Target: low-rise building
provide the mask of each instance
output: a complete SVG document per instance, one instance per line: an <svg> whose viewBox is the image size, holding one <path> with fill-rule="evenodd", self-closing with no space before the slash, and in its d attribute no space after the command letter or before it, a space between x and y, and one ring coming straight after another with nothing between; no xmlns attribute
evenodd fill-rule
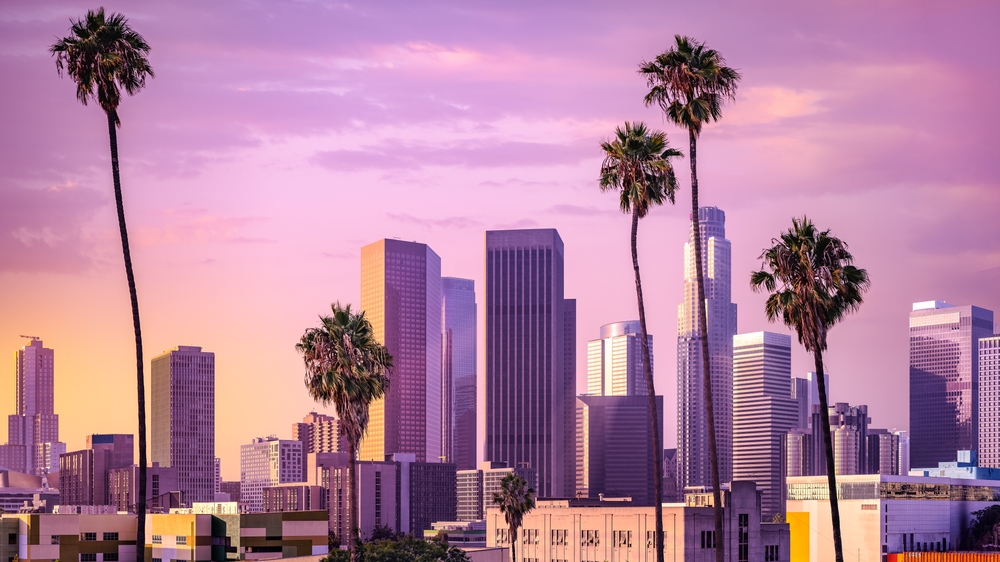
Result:
<svg viewBox="0 0 1000 562"><path fill-rule="evenodd" d="M316 486L300 483L286 483L264 488L263 493L263 513L277 512L325 510L328 496L327 490L321 486Z"/></svg>
<svg viewBox="0 0 1000 562"><path fill-rule="evenodd" d="M179 490L177 472L176 468L161 466L155 462L146 469L146 508L148 512L159 512L164 513L172 507L179 507L184 500L183 495ZM119 511L134 512L138 503L139 491L139 468L136 464L127 467L111 469L107 473L108 482L107 486L108 504L116 506Z"/></svg>
<svg viewBox="0 0 1000 562"><path fill-rule="evenodd" d="M423 531L423 539L428 540L439 540L443 537L450 546L461 548L482 548L486 546L486 523L484 519L480 521L456 521L436 522L432 523L432 529Z"/></svg>

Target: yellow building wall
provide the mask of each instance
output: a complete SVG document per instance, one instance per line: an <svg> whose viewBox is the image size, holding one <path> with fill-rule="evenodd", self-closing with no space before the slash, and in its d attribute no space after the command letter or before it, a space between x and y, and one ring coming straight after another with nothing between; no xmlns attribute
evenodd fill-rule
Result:
<svg viewBox="0 0 1000 562"><path fill-rule="evenodd" d="M790 529L790 558L791 562L810 562L810 514L807 512L787 512L785 516Z"/></svg>

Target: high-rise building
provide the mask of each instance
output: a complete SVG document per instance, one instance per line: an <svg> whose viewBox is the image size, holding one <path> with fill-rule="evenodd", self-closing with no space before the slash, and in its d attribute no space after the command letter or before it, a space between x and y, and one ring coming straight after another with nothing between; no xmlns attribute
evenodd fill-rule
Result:
<svg viewBox="0 0 1000 562"><path fill-rule="evenodd" d="M60 504L65 505L91 506L111 504L107 487L109 471L133 465L133 434L93 434L86 437L87 449L61 454L59 458L59 482L52 484L58 486L60 493Z"/></svg>
<svg viewBox="0 0 1000 562"><path fill-rule="evenodd" d="M575 366L572 360L575 343L575 301L564 298L564 245L556 229L486 231L486 297L485 457L487 461L503 462L510 466L520 466L524 463L538 471L539 485L536 489L540 497L562 497L574 486L569 476L576 468L572 451L575 446Z"/></svg>
<svg viewBox="0 0 1000 562"><path fill-rule="evenodd" d="M815 372L808 372L805 378L796 377L791 379L791 397L796 401L798 414L797 428L806 429L811 429L813 406L820 405L818 384ZM829 398L830 394L830 382L829 373L824 373L824 379L827 401L827 405L831 403Z"/></svg>
<svg viewBox="0 0 1000 562"><path fill-rule="evenodd" d="M588 379L587 394L603 396L647 396L647 390L641 345L641 332L639 320L612 323L601 326L599 339L588 341ZM651 364L655 364L653 357L653 336L647 333Z"/></svg>
<svg viewBox="0 0 1000 562"><path fill-rule="evenodd" d="M339 421L337 417L311 412L304 417L302 422L294 423L292 427L292 439L303 442L304 453L327 453L343 451L347 450L346 436L341 434Z"/></svg>
<svg viewBox="0 0 1000 562"><path fill-rule="evenodd" d="M108 464L109 468L121 468L131 466L134 462L134 435L130 434L91 434L86 436L86 448L98 451L107 451L110 456Z"/></svg>
<svg viewBox="0 0 1000 562"><path fill-rule="evenodd" d="M685 245L684 298L678 309L678 337L677 350L678 372L677 385L678 477L680 486L712 486L704 390L702 346L697 306L705 306L708 328L709 363L713 397L720 482L728 482L732 479L733 419L732 337L737 333L737 307L731 300L731 244L725 237L725 213L716 207L701 207L699 211L700 233L702 248L705 304L698 303L693 221L688 241Z"/></svg>
<svg viewBox="0 0 1000 562"><path fill-rule="evenodd" d="M980 339L978 348L979 388L978 400L979 428L979 448L978 452L979 466L990 468L1000 468L1000 334L992 337Z"/></svg>
<svg viewBox="0 0 1000 562"><path fill-rule="evenodd" d="M653 505L657 500L653 490L654 454L662 454L661 448L654 453L651 447L651 428L648 396L600 396L582 395L577 398L577 406L576 493L578 497L598 498L602 496L613 497L630 497L635 505ZM656 397L658 427L663 427L663 401L661 396Z"/></svg>
<svg viewBox="0 0 1000 562"><path fill-rule="evenodd" d="M955 306L939 301L915 303L909 316L910 358L909 410L910 414L911 462L914 466L925 467L936 466L939 462L956 462L958 450L977 450L979 435L979 374L978 370L979 340L993 335L993 311L973 306Z"/></svg>
<svg viewBox="0 0 1000 562"><path fill-rule="evenodd" d="M59 455L66 452L65 445L59 441L58 415L54 414L54 350L44 347L42 340L36 337L29 337L31 342L15 353L15 388L16 413L8 416L8 443L1 448L0 457L7 461L7 467L16 471L42 476L58 470Z"/></svg>
<svg viewBox="0 0 1000 562"><path fill-rule="evenodd" d="M478 469L471 470L457 470L456 475L456 521L479 521L484 519L483 484L483 471Z"/></svg>
<svg viewBox="0 0 1000 562"><path fill-rule="evenodd" d="M756 332L735 335L733 341L733 479L754 481L762 491L762 516L767 520L779 513L784 513L786 468L783 453L786 434L797 426L799 421L798 406L788 391L791 378L791 339L788 335L769 332Z"/></svg>
<svg viewBox="0 0 1000 562"><path fill-rule="evenodd" d="M172 497L180 494L178 487L177 472L176 468L164 467L155 462L146 469L146 508L149 512L172 507L176 507ZM138 489L139 473L138 466L134 464L130 466L108 470L107 483L108 505L116 506L119 511L135 513L139 495Z"/></svg>
<svg viewBox="0 0 1000 562"><path fill-rule="evenodd" d="M389 239L384 239L363 247L361 253L361 308L373 326L375 338L387 347L394 360L393 381L385 397L371 404L368 431L360 446L360 459L383 461L386 455L398 452L414 453L418 461L436 462L441 453L441 336L442 332L441 259L427 244Z"/></svg>
<svg viewBox="0 0 1000 562"><path fill-rule="evenodd" d="M868 449L867 444L868 425L870 421L866 405L852 406L847 403L836 403L828 408L831 435L833 444L835 471L837 475L863 474L867 472L868 465L867 454ZM812 432L813 456L812 464L814 475L827 475L825 447L823 437L820 407L816 406L813 412Z"/></svg>
<svg viewBox="0 0 1000 562"><path fill-rule="evenodd" d="M815 456L814 451L813 436L811 430L801 428L797 428L788 432L785 436L785 446L784 455L786 467L786 477L809 476L817 474L814 467Z"/></svg>
<svg viewBox="0 0 1000 562"><path fill-rule="evenodd" d="M907 475L900 472L899 453L899 435L886 429L877 429L869 428L867 438L867 470L863 473L872 474Z"/></svg>
<svg viewBox="0 0 1000 562"><path fill-rule="evenodd" d="M477 408L476 378L477 374L477 315L474 280L444 277L442 281L442 397L442 455L447 462L455 463L459 471L476 468Z"/></svg>
<svg viewBox="0 0 1000 562"><path fill-rule="evenodd" d="M677 448L663 449L663 502L674 502L684 500L677 487Z"/></svg>
<svg viewBox="0 0 1000 562"><path fill-rule="evenodd" d="M215 416L215 355L211 352L204 352L201 347L179 346L151 359L151 461L162 466L176 469L178 486L186 502L214 502Z"/></svg>
<svg viewBox="0 0 1000 562"><path fill-rule="evenodd" d="M297 440L281 440L274 436L263 438L256 438L249 444L241 445L241 467L240 500L252 514L263 511L263 488L285 483L302 482L303 472L303 461L302 442Z"/></svg>
<svg viewBox="0 0 1000 562"><path fill-rule="evenodd" d="M495 505L493 501L495 494L500 492L503 478L512 473L517 475L524 479L528 488L535 490L537 498L539 489L538 480L538 471L525 463L516 467L510 467L501 462L485 461L480 464L480 470L483 475L483 513L485 514L488 508Z"/></svg>

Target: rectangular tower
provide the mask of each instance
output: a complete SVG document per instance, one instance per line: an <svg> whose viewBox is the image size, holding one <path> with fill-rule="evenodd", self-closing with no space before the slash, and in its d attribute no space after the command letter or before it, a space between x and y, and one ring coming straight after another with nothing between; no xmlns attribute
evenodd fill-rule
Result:
<svg viewBox="0 0 1000 562"><path fill-rule="evenodd" d="M915 303L909 317L910 351L910 408L911 464L918 467L932 467L941 462L955 462L958 450L978 450L979 340L993 334L993 311L973 306L955 306L939 301Z"/></svg>
<svg viewBox="0 0 1000 562"><path fill-rule="evenodd" d="M8 416L8 443L2 456L11 461L9 468L42 477L58 470L59 455L65 452L65 445L59 442L58 416L54 412L54 350L45 347L39 338L29 336L30 343L15 353L15 414Z"/></svg>
<svg viewBox="0 0 1000 562"><path fill-rule="evenodd" d="M382 461L386 455L402 452L415 454L418 461L436 462L441 452L441 336L442 332L441 259L427 244L389 239L384 239L363 247L361 251L361 309L372 324L376 339L388 348L394 362L392 383L385 397L371 404L368 431L360 446L360 459Z"/></svg>
<svg viewBox="0 0 1000 562"><path fill-rule="evenodd" d="M761 516L766 520L779 513L784 513L786 469L783 449L787 433L798 425L798 403L790 396L789 387L791 379L791 339L789 335L767 332L757 332L733 336L733 480L753 480L763 491Z"/></svg>
<svg viewBox="0 0 1000 562"><path fill-rule="evenodd" d="M575 320L575 303L569 304L564 298L564 246L556 229L486 231L486 368L485 457L487 461L506 462L507 466L518 467L525 463L538 472L539 485L536 489L540 497L563 497L573 484L565 481L575 462L569 452L574 444L575 426L573 413L575 378L569 360L573 334L566 334Z"/></svg>
<svg viewBox="0 0 1000 562"><path fill-rule="evenodd" d="M733 373L732 338L736 333L737 306L731 300L731 244L725 237L725 213L716 207L703 207L698 210L702 249L705 304L698 303L697 295L693 221L690 228L689 241L685 244L684 299L678 307L677 382L678 479L679 486L711 486L711 469L704 392L702 347L697 307L704 306L707 311L709 359L714 407L720 482L728 482L732 476Z"/></svg>
<svg viewBox="0 0 1000 562"><path fill-rule="evenodd" d="M263 488L285 483L302 481L304 459L302 449L302 442L295 440L280 440L273 435L266 438L256 438L249 444L241 445L241 478L240 487L241 501L245 503L249 512L258 513L263 511Z"/></svg>
<svg viewBox="0 0 1000 562"><path fill-rule="evenodd" d="M642 355L639 320L612 323L601 326L599 339L588 341L588 381L587 394L601 396L647 396L647 389ZM653 357L653 335L647 334L651 363L655 364Z"/></svg>
<svg viewBox="0 0 1000 562"><path fill-rule="evenodd" d="M979 374L979 393L978 397L979 429L979 466L986 468L1000 468L1000 335L979 340L979 356L978 360Z"/></svg>
<svg viewBox="0 0 1000 562"><path fill-rule="evenodd" d="M151 450L150 461L176 470L178 488L184 493L185 502L214 502L215 414L215 353L202 351L201 347L179 346L151 359L151 428L150 432Z"/></svg>
<svg viewBox="0 0 1000 562"><path fill-rule="evenodd" d="M442 414L442 454L448 462L454 462L459 470L470 470L476 468L477 454L476 448L477 432L477 394L476 390L477 362L477 316L474 281L469 279L443 277L442 282Z"/></svg>

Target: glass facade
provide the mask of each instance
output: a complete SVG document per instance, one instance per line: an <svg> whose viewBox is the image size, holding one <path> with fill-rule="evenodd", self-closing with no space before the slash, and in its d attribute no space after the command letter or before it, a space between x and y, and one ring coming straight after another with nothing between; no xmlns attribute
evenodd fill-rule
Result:
<svg viewBox="0 0 1000 562"><path fill-rule="evenodd" d="M737 306L731 300L731 244L725 237L725 213L716 207L701 207L699 211L700 229L709 342L709 362L711 374L721 481L726 482L732 479L733 413L733 373L732 338L736 333ZM688 241L685 245L684 298L678 308L677 379L678 485L682 487L711 485L711 475L707 421L705 417L702 352L697 310L697 294L693 226Z"/></svg>
<svg viewBox="0 0 1000 562"><path fill-rule="evenodd" d="M477 454L476 449L477 431L476 427L477 405L476 379L477 371L477 317L474 280L444 277L442 281L442 417L442 454L448 461L456 464L458 470L470 470L476 467Z"/></svg>
<svg viewBox="0 0 1000 562"><path fill-rule="evenodd" d="M1000 482L996 485L984 485L918 482L889 481L872 480L857 482L837 482L838 500L934 500L957 501L1000 501ZM788 500L829 500L829 488L826 482L788 483Z"/></svg>
<svg viewBox="0 0 1000 562"><path fill-rule="evenodd" d="M915 467L933 467L942 462L955 462L958 450L977 450L979 437L978 418L978 375L979 339L993 335L993 312L974 306L955 307L941 302L915 303L909 319L910 348L910 445L911 465Z"/></svg>

